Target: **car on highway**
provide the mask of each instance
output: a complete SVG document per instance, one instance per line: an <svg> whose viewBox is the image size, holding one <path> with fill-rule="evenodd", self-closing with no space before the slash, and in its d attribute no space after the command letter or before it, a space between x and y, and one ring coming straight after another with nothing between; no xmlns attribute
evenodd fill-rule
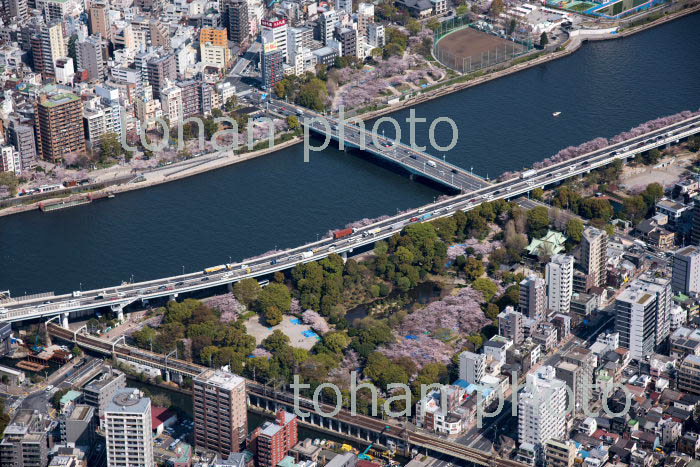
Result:
<svg viewBox="0 0 700 467"><path fill-rule="evenodd" d="M180 281L176 283L175 282L175 286L180 287L185 285L185 282L184 281Z"/></svg>
<svg viewBox="0 0 700 467"><path fill-rule="evenodd" d="M162 286L159 286L157 290L165 290L167 287L164 285L160 285Z"/></svg>
<svg viewBox="0 0 700 467"><path fill-rule="evenodd" d="M205 282L210 280L210 278L209 277L205 277L201 279L201 282Z"/></svg>

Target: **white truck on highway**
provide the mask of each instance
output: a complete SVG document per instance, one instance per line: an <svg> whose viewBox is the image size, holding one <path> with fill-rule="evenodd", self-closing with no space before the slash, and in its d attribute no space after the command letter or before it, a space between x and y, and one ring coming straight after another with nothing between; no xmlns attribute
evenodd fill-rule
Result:
<svg viewBox="0 0 700 467"><path fill-rule="evenodd" d="M537 170L533 169L531 169L521 172L520 177L521 179L525 179L533 176L537 174Z"/></svg>

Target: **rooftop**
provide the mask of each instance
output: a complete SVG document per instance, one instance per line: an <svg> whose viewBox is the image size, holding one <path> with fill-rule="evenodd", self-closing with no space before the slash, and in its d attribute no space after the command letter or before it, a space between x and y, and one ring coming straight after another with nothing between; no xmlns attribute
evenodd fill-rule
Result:
<svg viewBox="0 0 700 467"><path fill-rule="evenodd" d="M80 98L74 94L68 93L61 94L56 94L49 97L44 101L39 104L46 108L51 108L62 105L72 102L81 100Z"/></svg>
<svg viewBox="0 0 700 467"><path fill-rule="evenodd" d="M105 410L105 412L133 413L142 414L146 412L150 405L150 399L143 396L143 393L137 389L133 388L119 389Z"/></svg>

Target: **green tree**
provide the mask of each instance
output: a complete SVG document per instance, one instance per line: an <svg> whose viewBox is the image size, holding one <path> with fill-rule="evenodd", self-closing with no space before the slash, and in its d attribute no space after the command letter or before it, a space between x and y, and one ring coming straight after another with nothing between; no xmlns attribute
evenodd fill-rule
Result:
<svg viewBox="0 0 700 467"><path fill-rule="evenodd" d="M406 27L410 35L414 35L418 34L421 30L422 28L420 22L414 19L410 19L407 24Z"/></svg>
<svg viewBox="0 0 700 467"><path fill-rule="evenodd" d="M495 282L487 278L478 278L472 283L472 287L476 290L482 292L486 301L491 301L498 291L498 287Z"/></svg>
<svg viewBox="0 0 700 467"><path fill-rule="evenodd" d="M103 134L100 140L101 151L100 156L100 161L105 162L111 159L116 159L125 153L124 149L117 134L113 132Z"/></svg>
<svg viewBox="0 0 700 467"><path fill-rule="evenodd" d="M469 11L470 10L468 5L464 4L459 6L458 6L456 10L456 15L458 16L462 16L466 15Z"/></svg>
<svg viewBox="0 0 700 467"><path fill-rule="evenodd" d="M431 18L427 21L426 26L434 32L438 30L441 26L441 23L435 18Z"/></svg>
<svg viewBox="0 0 700 467"><path fill-rule="evenodd" d="M258 300L261 309L264 313L269 308L274 307L278 308L281 313L289 313L291 306L291 295L289 290L285 285L277 283L271 283L262 290L259 295Z"/></svg>
<svg viewBox="0 0 700 467"><path fill-rule="evenodd" d="M464 265L464 270L466 277L468 281L474 281L485 273L485 268L483 262L474 257L468 257Z"/></svg>
<svg viewBox="0 0 700 467"><path fill-rule="evenodd" d="M537 238L543 236L547 230L550 222L548 210L545 206L538 206L528 211L527 216L527 226L531 237Z"/></svg>
<svg viewBox="0 0 700 467"><path fill-rule="evenodd" d="M0 172L0 187L4 186L8 189L12 196L17 194L19 184L19 180L17 176L12 172L6 171L8 172Z"/></svg>
<svg viewBox="0 0 700 467"><path fill-rule="evenodd" d="M568 221L566 229L567 235L573 242L578 243L582 241L584 229L584 225L582 221L576 218L572 218Z"/></svg>
<svg viewBox="0 0 700 467"><path fill-rule="evenodd" d="M256 301L261 291L261 288L257 280L253 278L246 278L236 283L233 288L233 293L236 298L247 307Z"/></svg>
<svg viewBox="0 0 700 467"><path fill-rule="evenodd" d="M625 199L623 203L624 207L625 213L629 219L635 223L645 217L648 207L643 197L639 195L631 196Z"/></svg>
<svg viewBox="0 0 700 467"><path fill-rule="evenodd" d="M532 190L532 197L533 199L541 201L543 199L544 195L544 190L541 188L539 187Z"/></svg>
<svg viewBox="0 0 700 467"><path fill-rule="evenodd" d="M662 156L661 151L655 148L642 155L641 159L644 164L649 165L654 165L658 163Z"/></svg>
<svg viewBox="0 0 700 467"><path fill-rule="evenodd" d="M280 330L275 330L272 334L265 338L261 343L264 348L274 354L287 349L290 343L289 337Z"/></svg>
<svg viewBox="0 0 700 467"><path fill-rule="evenodd" d="M540 47L544 48L548 43L549 41L546 32L543 32L540 37L540 39L539 43Z"/></svg>
<svg viewBox="0 0 700 467"><path fill-rule="evenodd" d="M301 126L298 117L293 115L289 115L286 120L287 124L292 131L296 130L300 128Z"/></svg>
<svg viewBox="0 0 700 467"><path fill-rule="evenodd" d="M331 351L336 354L342 354L345 349L349 346L352 340L345 332L333 332L331 333L327 333L323 338L324 345Z"/></svg>
<svg viewBox="0 0 700 467"><path fill-rule="evenodd" d="M664 196L664 189L662 185L656 182L648 185L642 194L641 194L645 201L648 207L651 208L655 205L658 200Z"/></svg>
<svg viewBox="0 0 700 467"><path fill-rule="evenodd" d="M71 352L73 356L77 358L78 357L82 356L83 354L82 350L76 345L72 348Z"/></svg>
<svg viewBox="0 0 700 467"><path fill-rule="evenodd" d="M237 96L233 95L227 99L224 105L225 110L230 113L231 112L233 112L236 108L238 103L237 100Z"/></svg>
<svg viewBox="0 0 700 467"><path fill-rule="evenodd" d="M266 325L271 326L275 326L281 323L283 318L283 314L279 307L273 305L265 308L263 314Z"/></svg>

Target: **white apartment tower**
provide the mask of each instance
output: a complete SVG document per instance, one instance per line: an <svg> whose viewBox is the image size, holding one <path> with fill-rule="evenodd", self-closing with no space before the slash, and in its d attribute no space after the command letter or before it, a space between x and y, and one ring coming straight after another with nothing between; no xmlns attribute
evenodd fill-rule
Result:
<svg viewBox="0 0 700 467"><path fill-rule="evenodd" d="M540 321L544 319L546 315L547 298L546 289L546 282L541 278L533 275L520 282L520 299L519 304L520 312L529 318L536 321Z"/></svg>
<svg viewBox="0 0 700 467"><path fill-rule="evenodd" d="M283 58L286 63L289 59L288 57L287 34L288 26L286 18L280 19L264 19L261 23L263 34L266 31L271 31L273 37L278 49L283 51Z"/></svg>
<svg viewBox="0 0 700 467"><path fill-rule="evenodd" d="M672 259L672 280L671 285L674 292L680 292L687 295L700 292L700 247L692 245L676 251Z"/></svg>
<svg viewBox="0 0 700 467"><path fill-rule="evenodd" d="M486 367L486 356L483 354L478 354L464 350L459 356L459 378L473 384L478 384L484 376Z"/></svg>
<svg viewBox="0 0 700 467"><path fill-rule="evenodd" d="M118 390L105 410L105 433L107 453L107 465L111 467L154 467L151 410L151 401L142 394L138 389L130 388Z"/></svg>
<svg viewBox="0 0 700 467"><path fill-rule="evenodd" d="M333 41L335 26L339 20L338 14L335 10L330 10L325 12L321 14L319 19L320 25L320 30L321 36L320 38L324 45L328 45L329 41Z"/></svg>
<svg viewBox="0 0 700 467"><path fill-rule="evenodd" d="M639 360L653 353L658 346L668 337L670 330L670 311L672 304L672 298L670 280L659 278L646 274L631 283L629 287L617 298L615 305L615 332L619 333L620 339L620 347L629 349L631 358Z"/></svg>
<svg viewBox="0 0 700 467"><path fill-rule="evenodd" d="M573 279L574 259L572 256L557 254L552 257L550 262L546 265L546 276L548 295L548 309L554 313L569 313L571 297L573 292Z"/></svg>
<svg viewBox="0 0 700 467"><path fill-rule="evenodd" d="M587 227L584 231L582 240L581 259L581 264L585 272L588 276L588 287L601 287L605 285L606 281L607 243L607 232L593 227Z"/></svg>
<svg viewBox="0 0 700 467"><path fill-rule="evenodd" d="M540 459L543 454L544 443L551 439L566 439L566 404L567 392L565 383L555 377L556 373L555 368L548 366L543 366L533 373L527 374L525 387L518 395L518 434L521 447L525 444L531 445Z"/></svg>

